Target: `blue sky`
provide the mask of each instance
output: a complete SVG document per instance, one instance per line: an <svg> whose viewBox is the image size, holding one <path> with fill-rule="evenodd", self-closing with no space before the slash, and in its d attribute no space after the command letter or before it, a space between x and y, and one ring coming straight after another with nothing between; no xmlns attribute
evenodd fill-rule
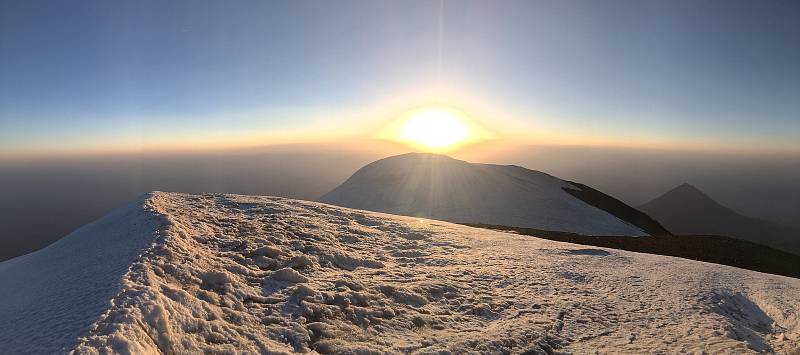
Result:
<svg viewBox="0 0 800 355"><path fill-rule="evenodd" d="M322 135L363 135L405 109L435 101L446 103L472 115L488 128L531 140L600 141L658 141L676 145L717 145L755 149L765 146L800 152L800 5L784 1L459 1L445 1L440 15L440 1L127 1L2 1L0 10L0 151L63 150L78 147L105 149L127 145L145 145L174 140L203 142L210 138L235 140L248 135L258 143L268 144L279 137L303 141Z"/></svg>

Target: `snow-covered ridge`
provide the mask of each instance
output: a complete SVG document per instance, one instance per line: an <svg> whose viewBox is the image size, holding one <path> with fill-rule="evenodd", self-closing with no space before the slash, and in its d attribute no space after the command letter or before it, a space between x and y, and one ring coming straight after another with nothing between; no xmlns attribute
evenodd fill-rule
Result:
<svg viewBox="0 0 800 355"><path fill-rule="evenodd" d="M481 223L577 233L587 235L616 235L639 236L649 234L642 229L602 209L594 207L564 190L581 188L545 173L514 166L470 163L443 155L419 153L410 153L378 160L363 167L342 184L320 198L321 202L347 207L402 215L437 219L460 223Z"/></svg>
<svg viewBox="0 0 800 355"><path fill-rule="evenodd" d="M354 210L316 203L269 197L226 195L193 195L158 192L117 211L44 250L0 264L0 348L10 353L45 353L74 351L78 353L212 353L235 352L265 353L316 352L380 353L407 352L589 352L640 353L693 351L746 353L771 351L786 352L800 346L800 280L687 260L569 244L427 220Z"/></svg>
<svg viewBox="0 0 800 355"><path fill-rule="evenodd" d="M121 207L104 217L77 230L44 249L0 263L0 353L17 354L23 353L44 354L67 350L77 344L80 337L88 334L92 323L100 318L121 286L120 281L137 259L160 238L169 222L158 210L158 194L148 194L126 206Z"/></svg>

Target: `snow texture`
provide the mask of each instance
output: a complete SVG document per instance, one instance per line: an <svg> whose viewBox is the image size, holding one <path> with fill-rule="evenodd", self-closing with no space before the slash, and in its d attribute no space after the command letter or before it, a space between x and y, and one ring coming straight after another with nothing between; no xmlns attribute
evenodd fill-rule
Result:
<svg viewBox="0 0 800 355"><path fill-rule="evenodd" d="M321 202L347 207L394 214L443 220L460 223L483 223L577 233L587 235L616 235L637 236L648 235L643 230L603 210L590 205L566 192L564 188L581 189L568 182L544 173L515 166L470 163L442 155L417 153L411 153L378 160L362 168L341 185L321 198Z"/></svg>
<svg viewBox="0 0 800 355"><path fill-rule="evenodd" d="M103 218L81 228L42 250L0 263L0 353L16 354L21 353L50 353L67 350L77 344L80 337L89 333L90 327L110 306L109 301L113 299L120 286L120 280L138 256L145 252L159 237L168 223L167 219L156 211L148 195L126 207L120 208Z"/></svg>
<svg viewBox="0 0 800 355"><path fill-rule="evenodd" d="M269 197L229 195L193 195L157 192L78 231L42 251L0 263L0 348L5 354L71 352L79 354L289 353L298 352L362 354L401 353L716 353L786 353L800 346L800 280L683 259L582 246L428 220L354 210L317 203Z"/></svg>

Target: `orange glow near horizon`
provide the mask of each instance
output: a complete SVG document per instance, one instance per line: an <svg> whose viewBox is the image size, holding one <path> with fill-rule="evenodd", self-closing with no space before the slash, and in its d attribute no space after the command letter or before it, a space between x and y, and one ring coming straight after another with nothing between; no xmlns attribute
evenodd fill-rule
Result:
<svg viewBox="0 0 800 355"><path fill-rule="evenodd" d="M74 134L52 130L43 132L44 140L22 140L0 146L0 160L14 160L82 156L205 152L262 148L266 146L321 143L344 144L368 150L376 144L392 145L391 151L412 150L449 154L455 154L522 145L567 146L596 148L718 152L729 154L765 154L797 156L800 152L795 142L777 139L768 142L747 140L740 137L685 137L624 128L607 130L590 125L584 127L567 124L572 118L533 112L527 114L499 109L497 105L464 94L446 96L443 100L454 105L432 104L408 110L421 102L429 101L428 97L406 95L369 106L350 107L327 111L319 109L233 112L219 115L231 124L204 125L214 118L200 115L198 124L188 124L185 117L175 120L163 117L142 118L142 125L146 127L157 120L167 122L158 129L139 130L120 128ZM292 123L273 125L268 121L275 117L292 117Z"/></svg>

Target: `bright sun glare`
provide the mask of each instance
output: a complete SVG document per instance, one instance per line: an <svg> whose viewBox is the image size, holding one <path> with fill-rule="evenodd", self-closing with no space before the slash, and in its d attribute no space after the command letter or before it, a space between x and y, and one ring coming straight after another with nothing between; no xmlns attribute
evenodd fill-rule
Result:
<svg viewBox="0 0 800 355"><path fill-rule="evenodd" d="M405 113L388 127L382 137L397 140L423 150L429 151L440 152L453 150L464 145L488 138L488 134L474 123L462 112L443 106L428 106Z"/></svg>
<svg viewBox="0 0 800 355"><path fill-rule="evenodd" d="M441 149L449 146L468 138L469 134L467 127L450 111L442 109L431 109L413 115L405 124L401 133L401 139L420 144L433 149Z"/></svg>

